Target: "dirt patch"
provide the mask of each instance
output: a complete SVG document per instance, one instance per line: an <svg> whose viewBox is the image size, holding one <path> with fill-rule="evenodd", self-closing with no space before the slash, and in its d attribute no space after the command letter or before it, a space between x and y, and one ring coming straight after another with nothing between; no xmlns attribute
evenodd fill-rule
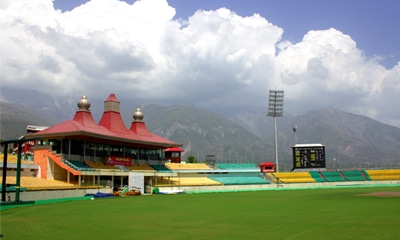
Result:
<svg viewBox="0 0 400 240"><path fill-rule="evenodd" d="M361 194L361 196L368 196L385 197L400 197L400 192L376 192L372 193L366 194Z"/></svg>

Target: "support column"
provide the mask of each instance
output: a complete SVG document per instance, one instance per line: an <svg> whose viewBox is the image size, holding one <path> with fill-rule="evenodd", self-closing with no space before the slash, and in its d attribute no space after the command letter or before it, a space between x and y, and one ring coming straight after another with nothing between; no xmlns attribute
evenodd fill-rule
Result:
<svg viewBox="0 0 400 240"><path fill-rule="evenodd" d="M276 165L275 169L276 167L276 172L279 172L278 154L278 145L277 126L276 117L274 117L274 134L275 150L275 159Z"/></svg>
<svg viewBox="0 0 400 240"><path fill-rule="evenodd" d="M69 139L68 150L68 160L71 160L71 139Z"/></svg>
<svg viewBox="0 0 400 240"><path fill-rule="evenodd" d="M7 162L8 148L8 144L4 144L3 160L2 183L2 194L1 201L4 202L6 201L6 184L7 166Z"/></svg>
<svg viewBox="0 0 400 240"><path fill-rule="evenodd" d="M20 200L20 187L21 169L21 162L22 152L21 154L22 148L22 142L18 142L18 148L17 161L17 165L16 182L16 187L15 198L15 202L19 202Z"/></svg>

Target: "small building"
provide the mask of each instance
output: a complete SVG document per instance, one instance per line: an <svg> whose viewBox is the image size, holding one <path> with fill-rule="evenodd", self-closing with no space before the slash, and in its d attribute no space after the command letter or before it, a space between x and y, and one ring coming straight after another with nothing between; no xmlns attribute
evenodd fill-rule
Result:
<svg viewBox="0 0 400 240"><path fill-rule="evenodd" d="M167 162L176 163L181 163L181 153L185 151L178 147L171 147L173 148L168 148L164 150L165 154L165 158Z"/></svg>
<svg viewBox="0 0 400 240"><path fill-rule="evenodd" d="M275 164L270 162L264 162L259 165L260 169L260 170L262 173L269 172L275 172Z"/></svg>

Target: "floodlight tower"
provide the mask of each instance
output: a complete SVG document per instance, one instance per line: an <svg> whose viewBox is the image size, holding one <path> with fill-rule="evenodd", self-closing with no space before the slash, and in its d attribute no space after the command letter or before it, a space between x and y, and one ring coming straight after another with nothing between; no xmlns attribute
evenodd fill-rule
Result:
<svg viewBox="0 0 400 240"><path fill-rule="evenodd" d="M278 157L278 148L277 125L276 118L278 117L282 117L283 115L283 105L284 91L282 90L269 90L269 97L268 112L267 116L270 116L274 118L274 127L275 147L275 156L276 168L276 172L279 172Z"/></svg>

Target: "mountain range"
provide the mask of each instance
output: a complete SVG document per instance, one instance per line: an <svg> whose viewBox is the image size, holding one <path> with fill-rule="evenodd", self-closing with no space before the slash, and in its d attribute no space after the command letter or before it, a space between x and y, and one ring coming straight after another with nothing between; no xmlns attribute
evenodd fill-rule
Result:
<svg viewBox="0 0 400 240"><path fill-rule="evenodd" d="M193 154L199 161L204 161L206 155L215 155L217 160L221 162L249 162L260 163L266 161L275 162L274 141L274 121L272 117L267 117L266 113L245 111L234 114L224 115L202 109L192 105L179 105L167 106L156 104L142 103L128 99L119 99L121 103L121 114L127 127L133 119L132 115L136 108L140 107L144 114L146 125L150 131L174 141L183 144L184 153L183 158ZM320 143L326 146L326 159L328 167L364 168L379 167L400 167L400 128L385 124L367 117L345 112L338 109L326 108L295 116L285 113L283 117L277 118L279 164L281 169L290 169L292 165L292 146L297 143ZM25 134L27 125L49 126L72 118L77 108L76 104L81 96L73 96L69 98L54 97L35 91L8 89L2 88L0 99L1 118L0 123L0 138L5 139L15 139ZM91 103L91 109L94 119L98 122L103 112L103 99L89 99Z"/></svg>

